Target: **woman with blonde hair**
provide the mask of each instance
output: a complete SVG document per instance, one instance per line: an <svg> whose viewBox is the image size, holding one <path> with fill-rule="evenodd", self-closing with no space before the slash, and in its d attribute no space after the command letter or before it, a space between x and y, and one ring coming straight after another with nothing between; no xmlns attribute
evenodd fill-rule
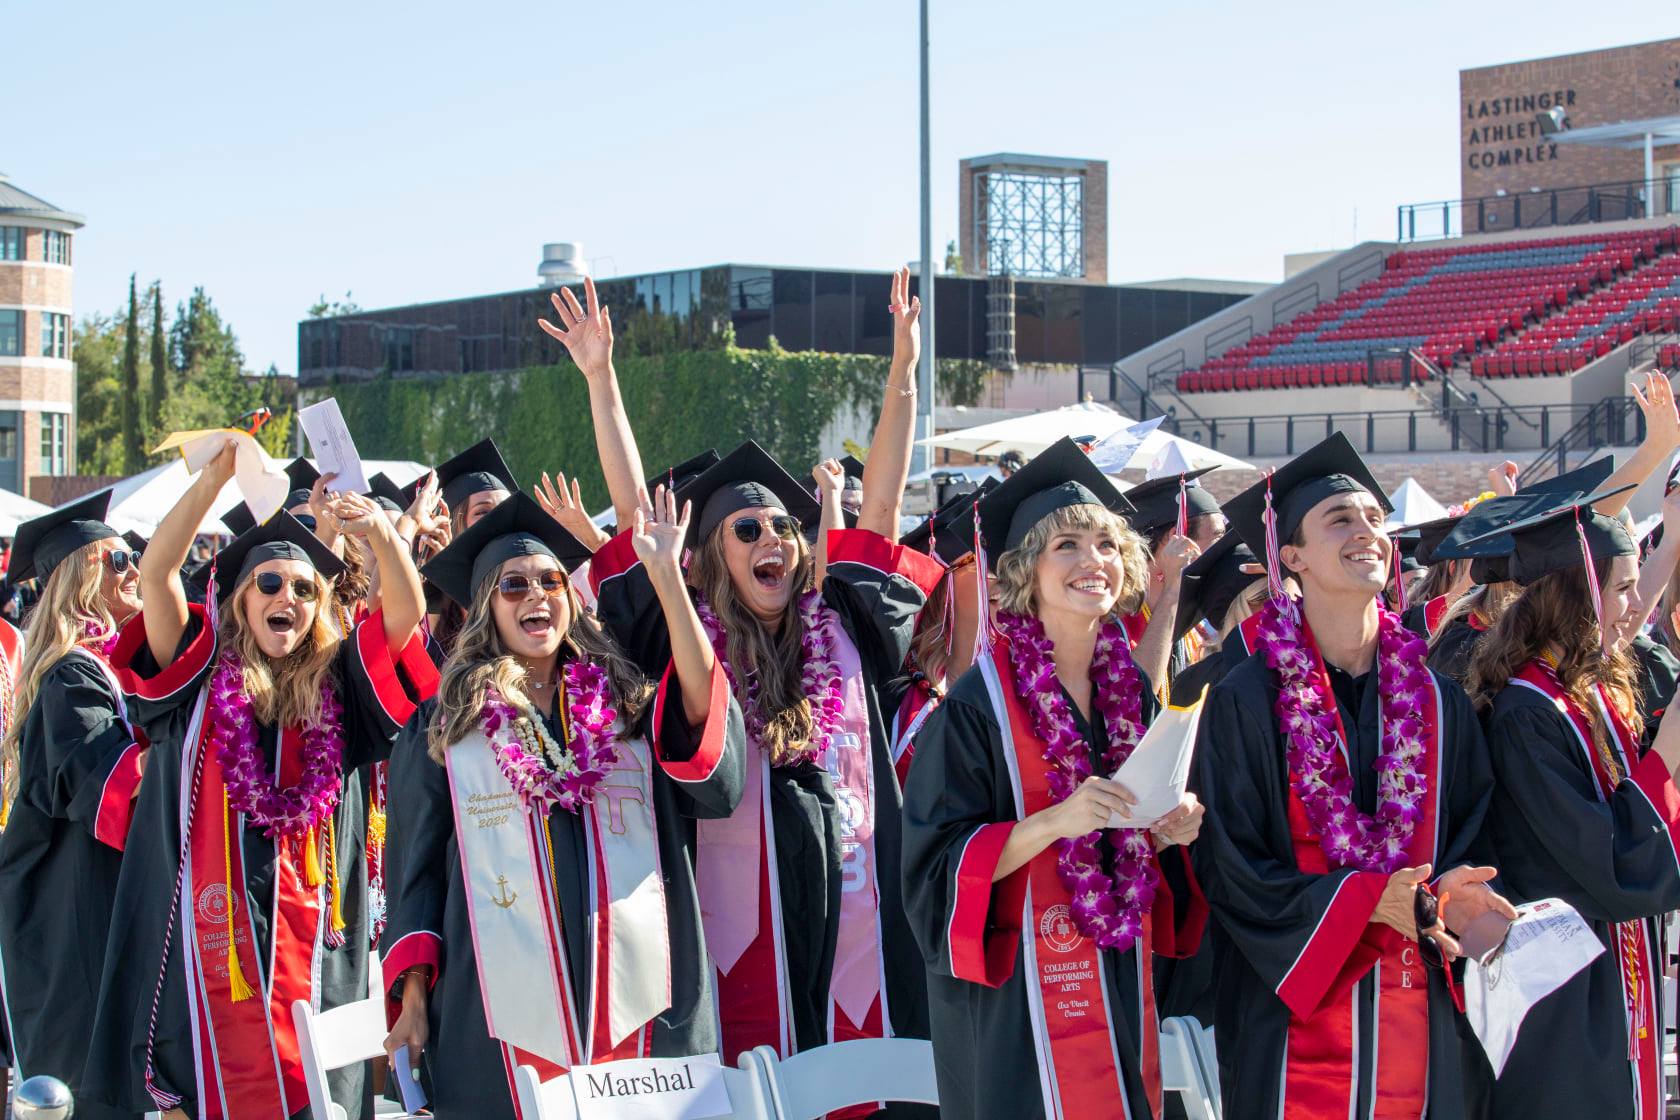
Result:
<svg viewBox="0 0 1680 1120"><path fill-rule="evenodd" d="M116 885L146 756L145 741L131 729L110 649L120 626L141 609L134 552L116 531L105 523L108 489L20 525L12 555L11 578L39 580L42 595L28 621L15 701L8 680L3 703L8 724L0 751L5 777L5 829L0 834L0 972L12 1035L12 1065L20 1079L44 1073L62 1079L79 1096ZM133 1116L135 1109L109 1109L89 1101L79 1114L96 1117Z"/></svg>
<svg viewBox="0 0 1680 1120"><path fill-rule="evenodd" d="M512 1069L532 1064L546 1077L613 1059L716 1053L719 1044L688 844L694 818L722 818L734 810L742 788L744 731L717 662L699 640L680 650L656 689L585 611L569 574L590 552L528 497L516 494L460 536L425 568L427 576L464 609L466 619L444 668L438 698L422 705L406 727L392 764L392 838L401 856L384 961L386 989L401 1008L385 1046L394 1059L406 1047L412 1071L430 1070L429 1105L441 1119L514 1117ZM633 533L637 555L656 572L667 610L693 614L677 567L687 526L668 497L662 509L642 514Z"/></svg>
<svg viewBox="0 0 1680 1120"><path fill-rule="evenodd" d="M1072 440L1063 439L1014 474L979 504L982 540L993 561L998 591L997 636L923 727L905 795L904 899L925 960L941 1109L974 1119L1080 1116L1158 1117L1162 1091L1151 955L1184 955L1199 942L1205 916L1184 856L1162 859L1166 846L1188 844L1199 832L1202 811L1192 794L1160 819L1112 830L1110 820L1128 818L1136 797L1109 777L1129 755L1155 713L1154 687L1133 659L1122 618L1139 607L1148 576L1144 541L1119 517L1127 503Z"/></svg>
<svg viewBox="0 0 1680 1120"><path fill-rule="evenodd" d="M338 558L290 514L281 512L243 534L216 557L206 606L188 606L179 575L194 533L234 470L231 441L163 520L142 559L140 578L147 609L124 628L112 658L125 679L126 702L151 741L153 779L144 784L115 896L124 920L111 928L85 1094L110 1106L208 1118L273 1120L308 1113L308 1101L291 1009L297 999L325 1008L365 997L368 941L344 923L343 893L366 891L365 873L340 875L338 815L347 773L386 756L397 732L436 681L417 634L423 606L417 574L389 520L360 495L338 494L324 508L338 530L363 538L378 558L382 577L378 609L342 639L328 613L330 581L344 570ZM334 1099L353 1116L372 1112L361 1065L333 1078ZM346 953L355 967L326 967L323 956Z"/></svg>

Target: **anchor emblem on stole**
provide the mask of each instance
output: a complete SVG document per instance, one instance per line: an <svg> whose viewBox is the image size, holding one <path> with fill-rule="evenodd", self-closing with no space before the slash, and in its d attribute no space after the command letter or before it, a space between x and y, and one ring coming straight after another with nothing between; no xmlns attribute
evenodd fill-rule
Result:
<svg viewBox="0 0 1680 1120"><path fill-rule="evenodd" d="M508 881L504 875L498 875L497 880L500 891L490 899L500 908L509 909L516 901L518 896L516 891L510 895L508 891Z"/></svg>

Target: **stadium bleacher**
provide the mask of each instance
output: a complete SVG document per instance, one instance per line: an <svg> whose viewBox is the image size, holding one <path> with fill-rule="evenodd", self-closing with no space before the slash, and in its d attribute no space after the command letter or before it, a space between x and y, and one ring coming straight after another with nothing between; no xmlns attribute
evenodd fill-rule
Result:
<svg viewBox="0 0 1680 1120"><path fill-rule="evenodd" d="M1372 350L1411 350L1444 369L1466 360L1474 376L1497 377L1569 373L1641 333L1676 330L1680 316L1680 226L1667 228L1399 251L1388 256L1381 275L1179 376L1180 393L1357 384L1368 378ZM1382 379L1399 380L1399 363L1380 371Z"/></svg>

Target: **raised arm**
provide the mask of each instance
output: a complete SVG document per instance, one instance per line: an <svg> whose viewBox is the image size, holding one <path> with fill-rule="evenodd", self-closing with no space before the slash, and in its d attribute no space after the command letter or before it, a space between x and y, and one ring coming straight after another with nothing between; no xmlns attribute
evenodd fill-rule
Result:
<svg viewBox="0 0 1680 1120"><path fill-rule="evenodd" d="M597 551L611 539L608 535L593 523L581 496L581 487L574 476L568 485L567 477L561 472L556 471L557 485L546 471L542 475L539 485L533 488L534 496L543 509L592 553Z"/></svg>
<svg viewBox="0 0 1680 1120"><path fill-rule="evenodd" d="M1680 557L1680 487L1665 496L1662 508L1662 540L1641 565L1638 584L1638 594L1646 609L1647 616L1658 607Z"/></svg>
<svg viewBox="0 0 1680 1120"><path fill-rule="evenodd" d="M568 288L550 296L560 325L539 318L539 327L564 345L588 383L591 409L598 452L619 526L628 525L639 505L638 493L645 485L638 448L619 391L612 359L613 333L609 310L600 306L592 279L585 278L586 311Z"/></svg>
<svg viewBox="0 0 1680 1120"><path fill-rule="evenodd" d="M1137 664L1146 675L1158 695L1165 696L1170 685L1169 674L1172 650L1176 634L1176 612L1183 570L1199 555L1199 548L1188 538L1173 532L1161 546L1157 561L1164 579L1164 585L1156 601L1156 606L1134 653Z"/></svg>
<svg viewBox="0 0 1680 1120"><path fill-rule="evenodd" d="M640 494L642 502L633 514L631 542L648 575L661 604L670 638L671 664L679 680L685 714L691 725L698 726L706 719L711 707L710 684L715 665L715 655L689 596L680 563L691 514L691 503L685 503L679 517L673 493L661 484L650 501L645 490Z"/></svg>
<svg viewBox="0 0 1680 1120"><path fill-rule="evenodd" d="M813 470L813 478L817 485L821 511L814 551L814 571L815 585L820 588L826 576L829 532L845 528L841 498L844 482L844 471L838 461L831 458L819 463Z"/></svg>
<svg viewBox="0 0 1680 1120"><path fill-rule="evenodd" d="M224 486L234 476L237 444L230 438L222 451L201 470L190 487L160 523L141 559L139 577L148 646L157 665L167 665L174 659L189 620L188 603L180 574L200 525L207 516Z"/></svg>
<svg viewBox="0 0 1680 1120"><path fill-rule="evenodd" d="M324 509L337 530L362 539L372 550L381 573L378 606L382 614L387 647L399 651L412 637L424 614L424 599L420 578L403 539L389 520L372 501L358 494L342 493L332 499Z"/></svg>
<svg viewBox="0 0 1680 1120"><path fill-rule="evenodd" d="M894 322L893 354L881 410L864 469L863 490L858 526L896 542L913 437L916 406L916 369L920 348L919 320L920 310L919 297L909 297L909 268L903 268L893 275L890 307Z"/></svg>
<svg viewBox="0 0 1680 1120"><path fill-rule="evenodd" d="M1628 459L1617 467L1605 484L1606 489L1640 485L1655 472L1666 468L1671 457L1680 446L1680 414L1676 410L1673 388L1663 373L1652 371L1647 377L1644 392L1636 383L1628 386L1645 418L1646 434L1640 445ZM1595 511L1606 516L1617 516L1627 505L1636 491L1627 490L1602 499L1594 505Z"/></svg>

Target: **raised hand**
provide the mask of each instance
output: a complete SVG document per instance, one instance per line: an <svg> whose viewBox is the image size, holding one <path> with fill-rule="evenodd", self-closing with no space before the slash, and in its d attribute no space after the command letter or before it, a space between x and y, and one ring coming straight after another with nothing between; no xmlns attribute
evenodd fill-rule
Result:
<svg viewBox="0 0 1680 1120"><path fill-rule="evenodd" d="M822 500L826 504L832 500L836 500L844 487L845 479L844 469L836 459L830 458L822 461L813 468L812 474Z"/></svg>
<svg viewBox="0 0 1680 1120"><path fill-rule="evenodd" d="M322 521L333 499L329 494L330 484L338 478L337 473L329 473L318 476L312 485L308 504L310 514L316 518L318 523Z"/></svg>
<svg viewBox="0 0 1680 1120"><path fill-rule="evenodd" d="M1200 556L1201 549L1190 538L1173 532L1161 545L1157 555L1157 561L1160 577L1164 581L1178 578L1186 567Z"/></svg>
<svg viewBox="0 0 1680 1120"><path fill-rule="evenodd" d="M692 510L692 502L685 502L679 514L674 492L660 484L651 500L645 489L638 491L640 505L635 513L631 541L635 553L652 574L656 570L672 573L679 573Z"/></svg>
<svg viewBox="0 0 1680 1120"><path fill-rule="evenodd" d="M351 492L344 492L333 496L323 507L324 512L342 533L364 539L378 527L389 527L390 523L373 501L365 496Z"/></svg>
<svg viewBox="0 0 1680 1120"><path fill-rule="evenodd" d="M238 441L229 438L220 452L202 468L201 475L219 491L229 481L235 476Z"/></svg>
<svg viewBox="0 0 1680 1120"><path fill-rule="evenodd" d="M915 366L919 359L921 341L919 323L921 308L919 298L909 296L910 271L907 266L895 272L892 278L889 308L893 317L893 345L892 366L900 370Z"/></svg>
<svg viewBox="0 0 1680 1120"><path fill-rule="evenodd" d="M1673 389L1665 374L1655 371L1648 373L1643 393L1637 383L1630 385L1630 390L1645 417L1646 429L1646 442L1669 450L1680 448L1680 414L1676 410Z"/></svg>
<svg viewBox="0 0 1680 1120"><path fill-rule="evenodd" d="M538 320L540 328L563 344L585 377L591 379L606 374L612 367L613 331L609 309L600 307L593 279L586 277L584 281L587 311L568 287L550 295L559 324L543 319Z"/></svg>
<svg viewBox="0 0 1680 1120"><path fill-rule="evenodd" d="M549 515L590 550L595 552L610 538L595 525L584 506L578 481L574 477L569 483L563 472L556 472L557 485L545 471L535 491L535 499Z"/></svg>
<svg viewBox="0 0 1680 1120"><path fill-rule="evenodd" d="M1506 460L1498 466L1488 470L1487 475L1490 491L1497 496L1509 496L1515 494L1518 488L1519 467L1514 461Z"/></svg>

